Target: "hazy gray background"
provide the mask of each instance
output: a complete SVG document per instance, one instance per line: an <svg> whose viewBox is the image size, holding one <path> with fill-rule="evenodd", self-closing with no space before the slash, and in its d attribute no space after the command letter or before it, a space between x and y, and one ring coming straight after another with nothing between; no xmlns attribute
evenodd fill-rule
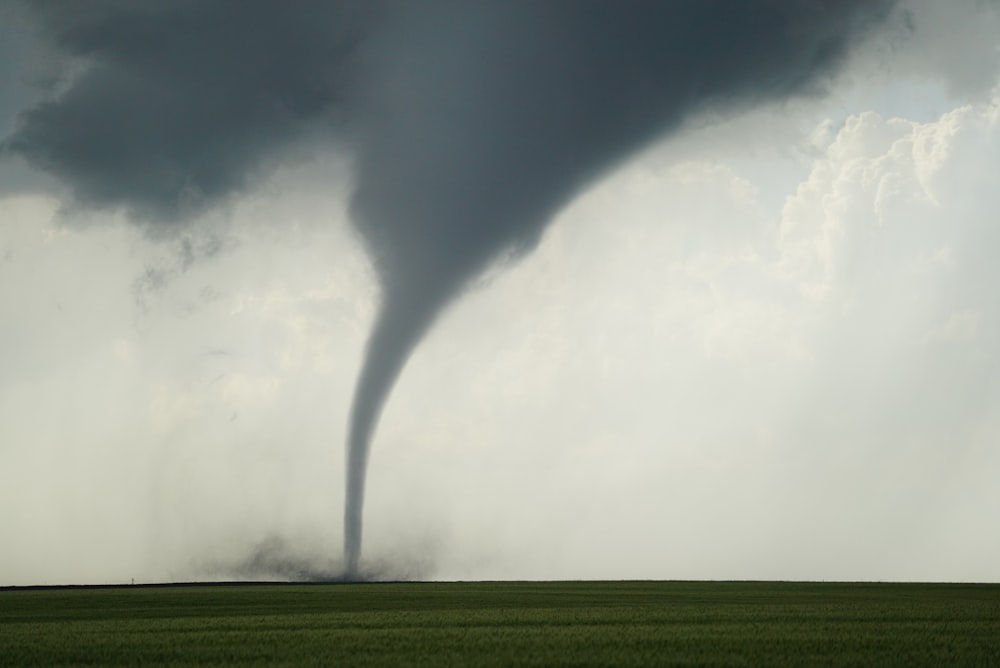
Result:
<svg viewBox="0 0 1000 668"><path fill-rule="evenodd" d="M1000 488L1000 311L997 212L1000 208L1000 27L996 2L913 2L914 36L882 39L855 59L828 98L763 109L728 122L694 119L685 131L649 149L577 199L548 230L537 252L486 279L450 309L416 352L388 403L373 450L368 483L365 554L391 572L434 578L706 578L1000 580ZM172 238L150 239L119 215L76 211L59 187L14 162L0 172L0 584L120 582L268 575L269 566L322 568L339 556L346 412L377 295L373 273L346 220L351 170L319 145L301 152L271 178ZM9 9L0 13L1 77L10 99L30 100L49 70ZM17 105L0 101L0 131L9 131ZM31 52L31 80L15 62Z"/></svg>

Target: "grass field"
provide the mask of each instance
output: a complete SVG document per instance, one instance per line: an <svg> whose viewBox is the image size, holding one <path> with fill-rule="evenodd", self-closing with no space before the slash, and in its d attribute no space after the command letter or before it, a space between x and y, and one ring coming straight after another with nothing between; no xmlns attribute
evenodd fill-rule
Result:
<svg viewBox="0 0 1000 668"><path fill-rule="evenodd" d="M653 582L501 582L184 586L0 590L0 665L363 665L367 666L528 665L801 665L1000 666L1000 585Z"/></svg>

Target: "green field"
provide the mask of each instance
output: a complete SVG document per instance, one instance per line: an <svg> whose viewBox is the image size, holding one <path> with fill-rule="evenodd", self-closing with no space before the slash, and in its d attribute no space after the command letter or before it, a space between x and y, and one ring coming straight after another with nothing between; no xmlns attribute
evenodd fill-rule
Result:
<svg viewBox="0 0 1000 668"><path fill-rule="evenodd" d="M1000 585L653 582L498 582L186 586L34 589L0 590L0 665L363 665L367 666L522 665L801 665L1000 666Z"/></svg>

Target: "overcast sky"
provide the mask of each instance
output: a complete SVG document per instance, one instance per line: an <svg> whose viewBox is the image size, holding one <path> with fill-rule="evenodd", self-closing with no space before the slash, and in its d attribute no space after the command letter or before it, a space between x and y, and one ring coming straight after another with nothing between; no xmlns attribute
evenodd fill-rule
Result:
<svg viewBox="0 0 1000 668"><path fill-rule="evenodd" d="M737 114L696 113L575 195L557 214L532 253L493 265L445 309L410 358L386 406L370 452L363 555L372 573L435 579L590 578L999 581L1000 577L1000 264L991 255L1000 244L1000 2L909 0L908 29L888 27L854 49L825 93L762 101ZM380 279L351 216L358 166L338 142L296 115L309 104L306 75L273 92L290 103L272 116L241 115L221 103L209 109L239 137L254 169L229 175L214 135L186 140L211 147L210 172L179 175L227 194L175 206L163 225L162 178L134 185L82 179L8 151L0 165L0 584L129 582L332 574L341 569L346 435L353 390L379 303ZM16 136L27 111L64 94L87 75L88 61L51 36L52 25L9 3L0 10L0 136ZM199 67L175 74L201 95ZM143 188L143 197L125 201L117 186ZM288 62L313 58L306 39ZM115 98L94 95L95 109Z"/></svg>

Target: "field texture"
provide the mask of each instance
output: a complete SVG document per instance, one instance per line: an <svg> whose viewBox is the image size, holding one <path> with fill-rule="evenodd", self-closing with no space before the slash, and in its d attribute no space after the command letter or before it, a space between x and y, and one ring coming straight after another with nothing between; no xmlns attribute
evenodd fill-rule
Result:
<svg viewBox="0 0 1000 668"><path fill-rule="evenodd" d="M0 590L0 665L359 665L370 666L649 665L801 665L1000 666L1000 585L858 584L656 582L513 583L509 582L187 586Z"/></svg>

